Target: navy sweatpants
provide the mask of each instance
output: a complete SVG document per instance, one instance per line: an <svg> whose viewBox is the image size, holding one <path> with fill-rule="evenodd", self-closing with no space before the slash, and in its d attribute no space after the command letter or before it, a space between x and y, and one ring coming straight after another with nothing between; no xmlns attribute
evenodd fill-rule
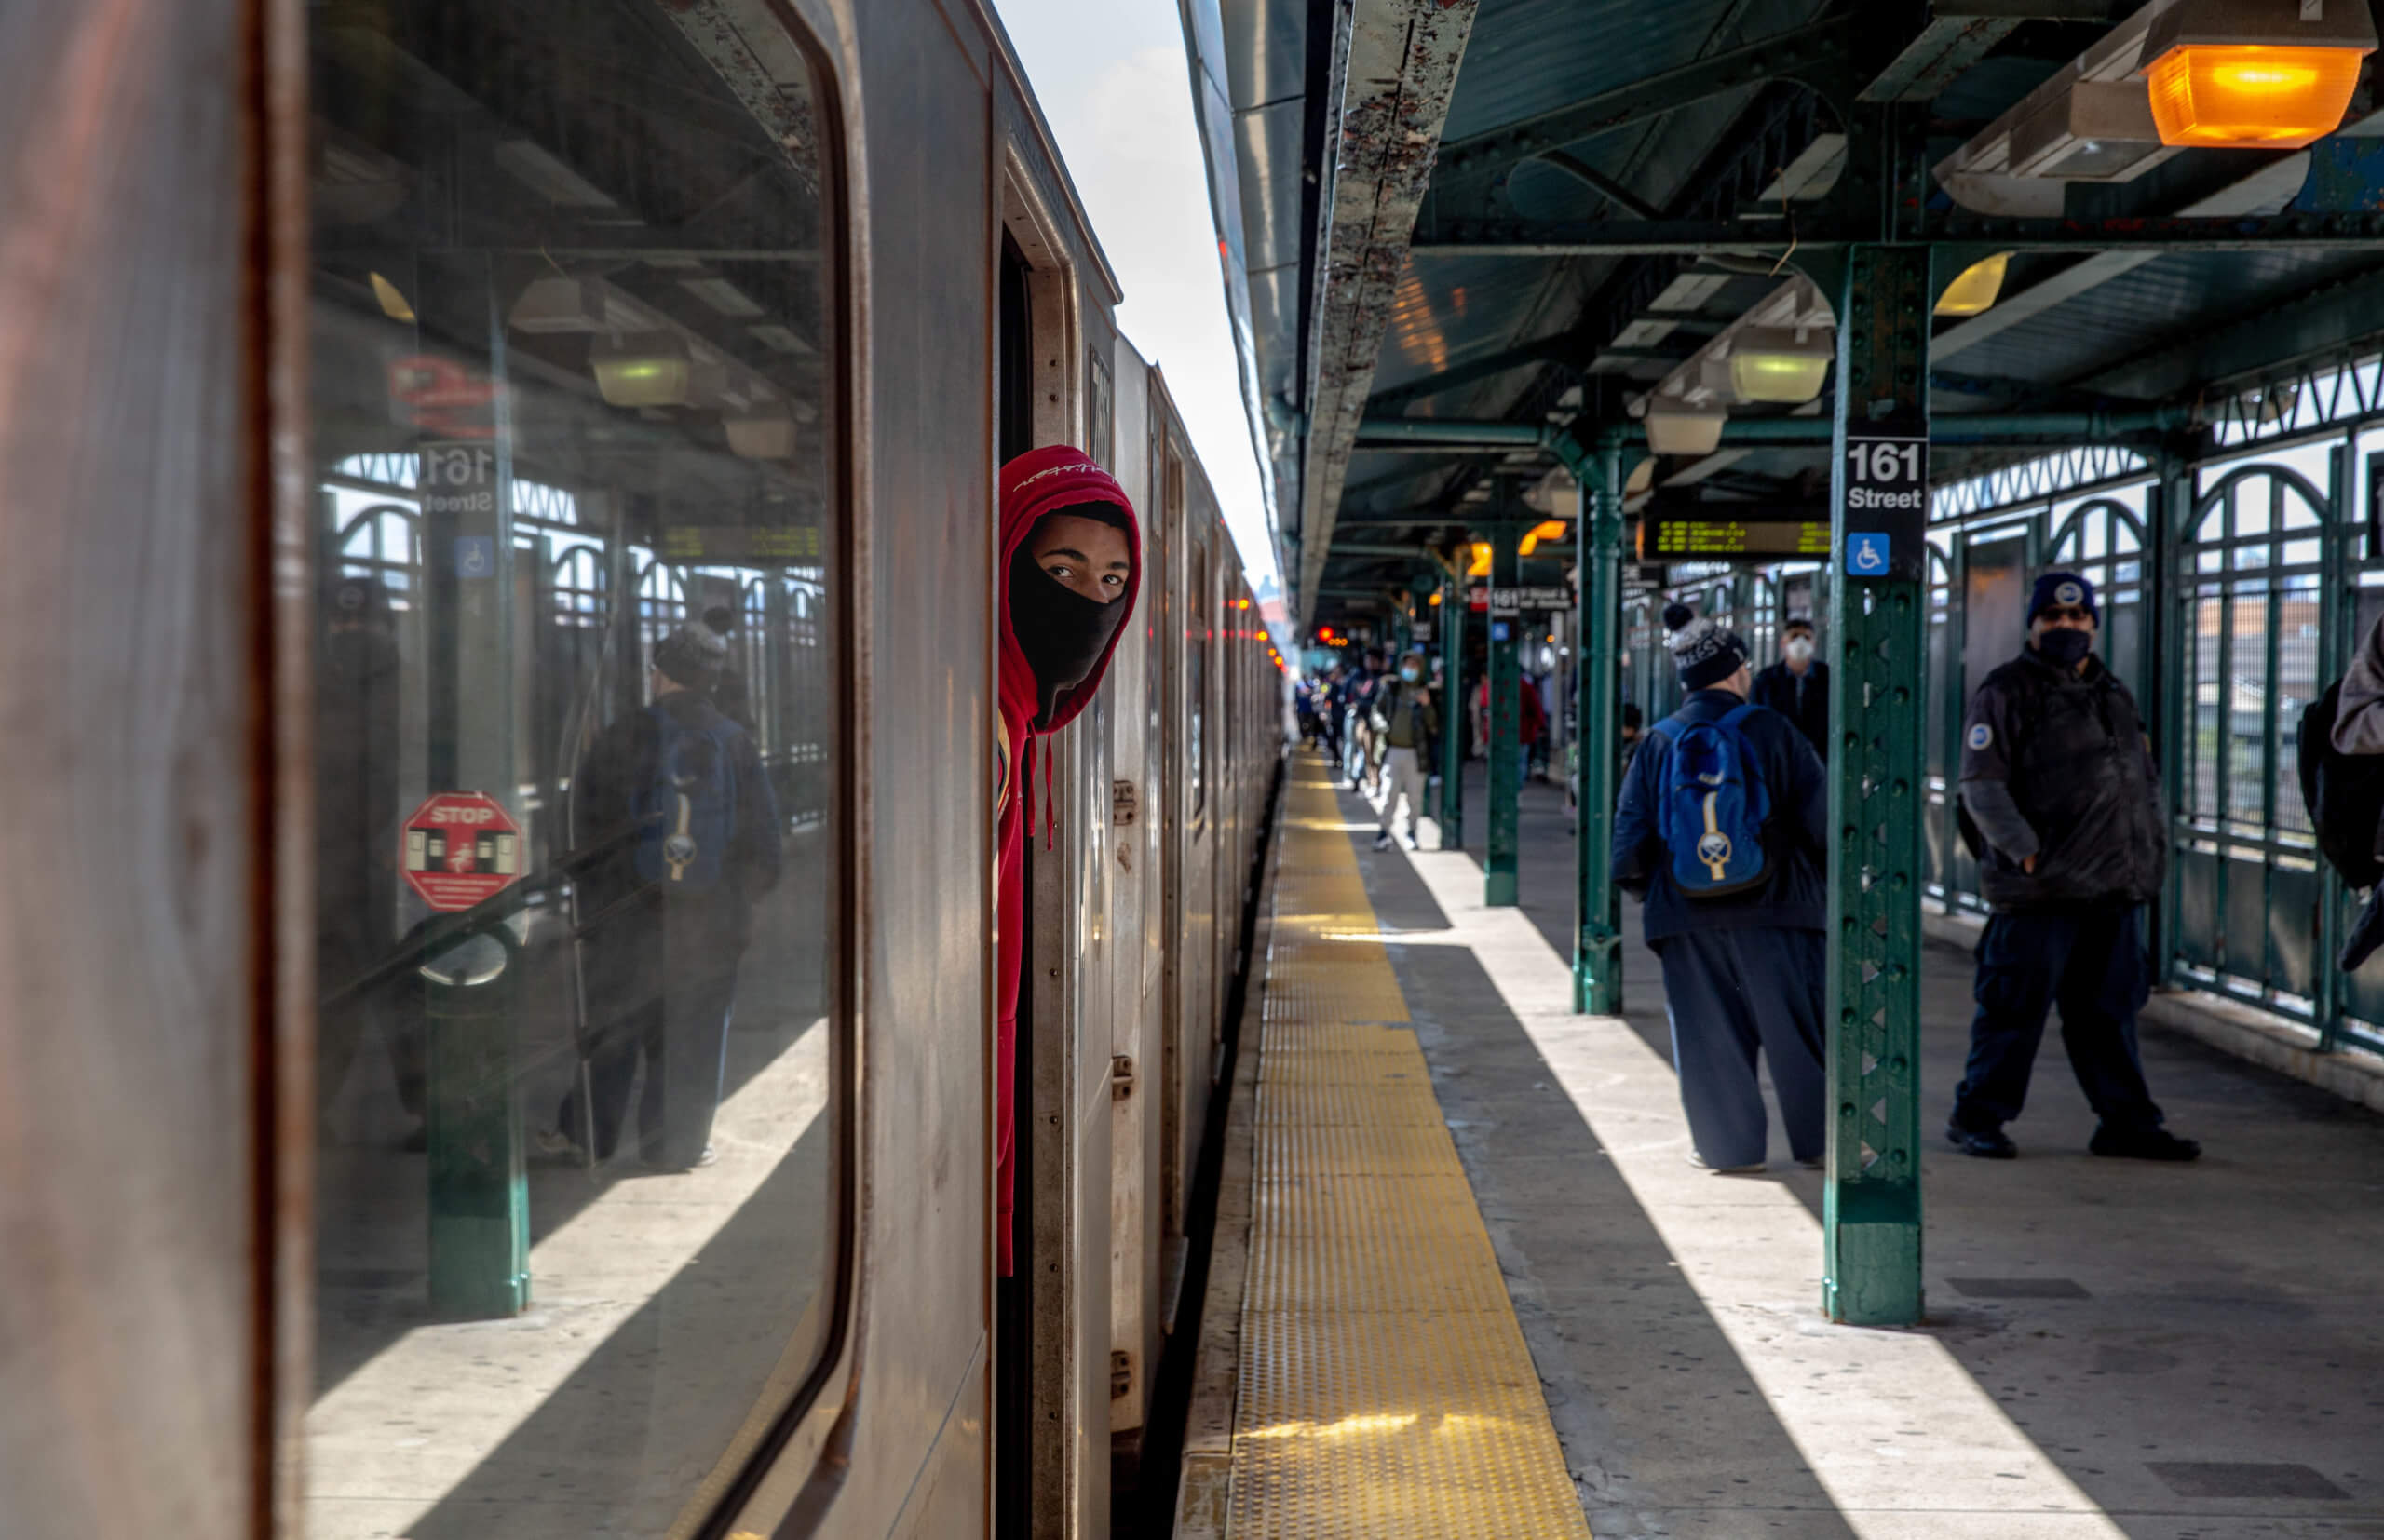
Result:
<svg viewBox="0 0 2384 1540"><path fill-rule="evenodd" d="M1819 1160L1825 1151L1826 1074L1823 1059L1825 938L1820 932L1775 928L1699 930L1667 938L1658 946L1682 1099L1695 1147L1704 1162L1716 1168L1761 1164L1767 1155L1767 1118L1756 1074L1758 1047L1768 1061L1794 1157Z"/></svg>
<svg viewBox="0 0 2384 1540"><path fill-rule="evenodd" d="M2020 1115L2050 1007L2059 1005L2064 1045L2079 1086L2105 1125L2124 1134L2160 1128L2163 1114L2149 1096L2138 1053L2135 1021L2150 984L2139 907L2115 903L2106 908L2055 914L1996 914L1990 917L1977 948L1976 1003L1966 1075L1957 1091L1953 1122L1979 1131L1997 1128Z"/></svg>

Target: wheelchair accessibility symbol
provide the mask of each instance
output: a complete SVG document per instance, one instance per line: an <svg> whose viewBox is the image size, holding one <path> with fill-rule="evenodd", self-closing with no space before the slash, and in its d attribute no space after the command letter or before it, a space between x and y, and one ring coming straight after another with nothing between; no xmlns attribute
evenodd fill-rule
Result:
<svg viewBox="0 0 2384 1540"><path fill-rule="evenodd" d="M1844 567L1849 575L1874 576L1885 574L1890 567L1890 540L1886 534L1849 533Z"/></svg>

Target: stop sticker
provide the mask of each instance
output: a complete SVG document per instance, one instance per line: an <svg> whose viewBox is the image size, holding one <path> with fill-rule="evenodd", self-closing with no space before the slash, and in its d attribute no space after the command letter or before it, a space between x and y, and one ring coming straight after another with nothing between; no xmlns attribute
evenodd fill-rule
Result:
<svg viewBox="0 0 2384 1540"><path fill-rule="evenodd" d="M454 912L472 908L519 880L523 865L520 827L494 799L475 791L445 791L429 796L401 825L403 873L407 882L435 911Z"/></svg>

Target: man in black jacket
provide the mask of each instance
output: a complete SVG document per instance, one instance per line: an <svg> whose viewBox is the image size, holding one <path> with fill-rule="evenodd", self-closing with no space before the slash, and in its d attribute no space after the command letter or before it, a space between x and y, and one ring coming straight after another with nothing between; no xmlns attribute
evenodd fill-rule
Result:
<svg viewBox="0 0 2384 1540"><path fill-rule="evenodd" d="M2168 1133L2147 1087L2137 1049L2134 1018L2150 987L2141 908L2159 891L2165 868L2166 838L2156 767L2131 693L2092 652L2098 618L2092 584L2075 574L2055 572L2038 579L2029 606L2030 642L2022 655L1992 671L1972 698L1965 723L1960 783L1967 834L1975 831L1984 890L1993 912L1979 945L1971 1053L1947 1132L1967 1155L2011 1159L2018 1152L2002 1127L2020 1114L2049 1008L2058 1004L2071 1067L2101 1121L2089 1147L2095 1155L2191 1161L2201 1146Z"/></svg>
<svg viewBox="0 0 2384 1540"><path fill-rule="evenodd" d="M1755 675L1751 700L1790 718L1825 762L1828 757L1829 715L1829 673L1827 665L1815 658L1815 629L1808 619L1798 617L1788 620L1781 629L1781 658Z"/></svg>

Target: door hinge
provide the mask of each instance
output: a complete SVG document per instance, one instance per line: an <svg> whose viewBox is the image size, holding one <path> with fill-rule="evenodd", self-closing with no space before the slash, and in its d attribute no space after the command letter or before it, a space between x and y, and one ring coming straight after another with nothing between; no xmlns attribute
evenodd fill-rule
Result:
<svg viewBox="0 0 2384 1540"><path fill-rule="evenodd" d="M1122 778L1113 781L1113 827L1125 827L1133 825L1137 819L1140 797L1134 781Z"/></svg>
<svg viewBox="0 0 2384 1540"><path fill-rule="evenodd" d="M1112 1400L1122 1398L1131 1393L1132 1383L1132 1362L1131 1354L1122 1350L1114 1350L1110 1356L1110 1382Z"/></svg>
<svg viewBox="0 0 2384 1540"><path fill-rule="evenodd" d="M1111 1086L1113 1101L1123 1101L1131 1098L1135 1083L1135 1065L1131 1056L1119 1055L1113 1058Z"/></svg>

